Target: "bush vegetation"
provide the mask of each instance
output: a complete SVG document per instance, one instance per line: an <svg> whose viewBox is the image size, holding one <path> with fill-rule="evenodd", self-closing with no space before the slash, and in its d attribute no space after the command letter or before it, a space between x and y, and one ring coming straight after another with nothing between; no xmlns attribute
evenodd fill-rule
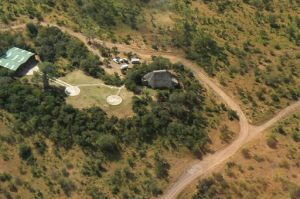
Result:
<svg viewBox="0 0 300 199"><path fill-rule="evenodd" d="M300 97L300 92L299 87L295 86L299 83L299 61L297 53L293 49L299 49L300 34L299 19L294 8L299 6L298 2L285 0L276 2L272 1L209 1L204 0L200 1L174 1L170 9L177 13L174 27L169 30L170 40L170 44L180 48L184 50L188 58L196 61L208 74L217 76L228 89L239 93L239 97L245 108L244 110L253 121L258 122L267 117L275 110L287 105L289 101L297 101Z"/></svg>
<svg viewBox="0 0 300 199"><path fill-rule="evenodd" d="M197 193L192 196L194 199L205 198L287 198L285 197L295 198L299 197L299 185L296 177L299 169L299 149L297 141L294 140L293 136L294 132L299 132L300 116L299 112L285 119L270 130L266 132L267 134L261 140L257 140L245 148L241 150L241 155L235 155L229 163L218 173L199 181L197 188ZM241 169L245 167L247 170Z"/></svg>
<svg viewBox="0 0 300 199"><path fill-rule="evenodd" d="M205 153L206 145L208 144L207 125L205 113L205 99L204 90L194 78L191 73L179 64L172 65L169 61L161 58L155 58L153 63L149 65L143 65L131 71L126 80L129 89L141 88L137 78L144 74L144 71L152 70L158 66L171 69L178 72L178 78L182 85L182 88L158 91L157 97L158 101L154 101L149 97L135 97L133 108L137 115L131 118L123 119L118 119L114 117L109 118L101 109L95 107L83 111L77 110L65 103L65 96L63 91L54 87L50 87L48 91L44 91L38 86L30 85L5 74L1 76L0 95L1 93L0 108L5 110L14 115L15 119L14 126L14 131L26 135L30 136L39 132L44 136L50 138L57 146L61 146L67 148L71 148L75 143L80 145L93 154L101 153L107 157L114 156L118 156L120 149L118 145L121 142L128 144L135 142L150 143L160 137L176 143L181 143L194 152L199 155ZM29 148L24 146L21 150L21 157L28 159L31 153ZM34 144L42 154L46 149L46 144L38 141Z"/></svg>
<svg viewBox="0 0 300 199"><path fill-rule="evenodd" d="M20 0L18 1L14 1L14 4L3 2L0 5L0 11L2 13L0 20L7 24L22 18L26 17L30 19L36 19L39 21L43 21L44 17L59 13L60 15L64 15L64 20L58 19L58 23L63 24L67 22L74 23L85 30L91 29L94 25L93 34L97 33L104 34L109 33L112 28L120 24L126 25L134 29L137 29L139 24L143 21L142 10L142 6L146 4L149 0L114 0L116 1L104 0L100 1L96 0L75 0L66 2L66 1L59 0L33 1Z"/></svg>

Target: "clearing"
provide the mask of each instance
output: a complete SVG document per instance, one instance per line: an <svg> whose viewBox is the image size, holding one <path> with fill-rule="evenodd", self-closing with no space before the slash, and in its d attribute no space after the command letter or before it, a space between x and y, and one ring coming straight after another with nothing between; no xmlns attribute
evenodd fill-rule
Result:
<svg viewBox="0 0 300 199"><path fill-rule="evenodd" d="M81 109L89 108L95 106L101 107L104 111L108 113L109 116L114 115L120 117L127 117L133 115L132 106L132 99L133 93L129 91L125 88L120 89L120 93L119 88L106 85L100 79L96 79L92 77L85 75L82 71L78 70L72 72L68 74L65 77L59 78L63 81L67 82L72 85L79 86L80 90L80 94L78 96L68 97L66 99L67 103L70 104L76 108ZM119 92L119 96L123 99L122 104L114 106L107 103L107 98L112 95L117 95Z"/></svg>

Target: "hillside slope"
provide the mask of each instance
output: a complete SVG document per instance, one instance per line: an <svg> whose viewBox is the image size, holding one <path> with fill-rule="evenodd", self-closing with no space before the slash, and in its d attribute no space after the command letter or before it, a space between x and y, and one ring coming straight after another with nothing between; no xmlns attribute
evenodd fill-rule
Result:
<svg viewBox="0 0 300 199"><path fill-rule="evenodd" d="M159 196L164 188L174 181L195 159L228 145L236 135L238 115L223 104L199 82L192 72L179 63L173 64L176 60L181 60L191 68L200 66L211 78L205 76L216 87L233 98L231 102L237 101L252 123L261 123L283 108L300 99L300 17L300 4L298 0L275 0L271 1L255 0L219 0L215 1L201 0L114 0L86 0L56 0L14 0L0 2L0 26L9 31L1 33L0 48L2 52L14 45L39 53L41 60L50 62L62 77L76 69L110 84L120 86L125 83L128 89L135 95L127 106L131 117L122 118L109 115L97 106L80 110L69 105L61 88L54 87L45 91L39 79L16 79L4 70L0 70L0 107L4 112L0 129L0 154L0 194L8 198L23 195L28 198L68 197L115 198L149 198ZM241 163L254 165L246 169L237 162L229 162L225 174L218 174L201 182L195 198L228 196L250 198L256 196L267 197L279 197L298 196L299 179L297 175L298 163L293 158L299 159L296 153L298 149L298 131L297 114L291 123L283 123L266 142L273 148L280 146L283 151L272 149L266 152L258 146L263 155L254 155L251 151L243 150L244 159L239 159ZM103 40L113 46L120 43L133 53L142 52L147 57L172 54L171 61L156 56L148 63L135 67L125 75L108 75L103 68L107 60L107 69L112 58L120 53L117 48L109 49ZM166 69L172 70L181 83L181 88L157 91L141 87L141 77L151 70ZM273 173L266 173L266 179L259 178L252 169L260 166L257 174L262 174L264 170L276 167L277 176L274 181ZM244 176L254 177L253 181L242 182L238 179ZM19 24L25 29L9 30L11 26ZM73 29L82 39L68 35ZM292 128L296 133L288 135L286 128ZM287 158L277 157L275 151L284 154ZM291 171L291 176L282 177L287 170ZM276 188L275 195L271 195L273 184ZM248 125L248 121L244 116L243 121ZM34 25L42 21L43 26ZM289 138L282 140L282 134ZM100 55L106 58L98 60ZM74 99L78 105L82 103ZM44 27L51 23L51 27Z"/></svg>
<svg viewBox="0 0 300 199"><path fill-rule="evenodd" d="M225 165L219 167L218 172L201 180L197 186L197 192L192 191L195 186L186 190L181 196L181 198L191 198L195 199L210 198L272 198L276 199L285 198L290 198L295 199L300 197L300 178L299 174L300 160L299 154L300 128L300 116L299 112L285 119L277 125L263 134L258 139L254 140L250 143L237 154Z"/></svg>

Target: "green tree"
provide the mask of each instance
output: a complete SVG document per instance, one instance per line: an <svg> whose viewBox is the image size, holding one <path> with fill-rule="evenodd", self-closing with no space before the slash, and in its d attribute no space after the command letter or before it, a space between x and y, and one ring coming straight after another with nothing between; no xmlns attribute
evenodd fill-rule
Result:
<svg viewBox="0 0 300 199"><path fill-rule="evenodd" d="M33 155L31 146L25 143L22 143L19 147L19 154L21 158L31 164L34 162L34 157Z"/></svg>
<svg viewBox="0 0 300 199"><path fill-rule="evenodd" d="M155 156L155 172L158 178L167 178L169 175L168 170L169 172L170 166L170 164L157 153Z"/></svg>
<svg viewBox="0 0 300 199"><path fill-rule="evenodd" d="M42 62L39 66L40 69L42 74L41 73L42 77L42 78L44 89L48 89L50 87L49 80L51 78L55 77L56 75L56 70L53 63L47 62Z"/></svg>
<svg viewBox="0 0 300 199"><path fill-rule="evenodd" d="M108 135L103 135L99 136L99 137L96 142L96 148L100 149L106 156L114 158L117 158L119 154L119 150L118 143L116 139L113 135L107 134Z"/></svg>

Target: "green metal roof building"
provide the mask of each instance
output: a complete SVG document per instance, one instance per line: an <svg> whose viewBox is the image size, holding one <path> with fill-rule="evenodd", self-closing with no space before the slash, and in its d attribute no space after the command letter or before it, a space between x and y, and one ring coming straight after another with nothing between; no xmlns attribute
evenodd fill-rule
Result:
<svg viewBox="0 0 300 199"><path fill-rule="evenodd" d="M35 54L31 52L15 47L14 47L10 49L2 56L0 56L0 66L4 67L13 71L17 71L19 68L27 63L31 60L34 60L34 56Z"/></svg>

